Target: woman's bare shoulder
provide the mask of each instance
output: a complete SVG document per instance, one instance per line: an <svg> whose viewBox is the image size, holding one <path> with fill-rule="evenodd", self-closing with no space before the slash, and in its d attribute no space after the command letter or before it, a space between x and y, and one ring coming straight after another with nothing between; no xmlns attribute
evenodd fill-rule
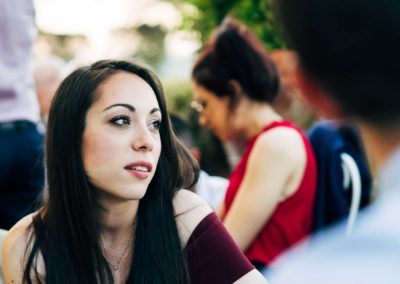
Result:
<svg viewBox="0 0 400 284"><path fill-rule="evenodd" d="M25 259L27 250L27 246L31 237L32 232L31 228L32 222L32 214L30 214L21 219L18 223L13 226L4 238L3 243L2 257L3 267L3 275L6 283L19 283L22 281Z"/></svg>
<svg viewBox="0 0 400 284"><path fill-rule="evenodd" d="M187 190L181 189L176 195L173 201L173 204L175 212L175 216L181 240L182 245L185 246L188 240L195 229L200 222L208 215L213 211L209 205L196 194Z"/></svg>
<svg viewBox="0 0 400 284"><path fill-rule="evenodd" d="M19 244L24 245L26 245L29 239L31 234L31 230L30 229L32 224L33 216L34 213L24 217L13 226L6 235L3 242L3 246L9 248L13 246L18 246Z"/></svg>
<svg viewBox="0 0 400 284"><path fill-rule="evenodd" d="M291 166L296 168L304 162L306 151L303 139L299 131L293 128L285 127L276 127L267 132L264 133L259 136L254 146L252 153L253 159L259 160L261 157L264 161L266 156L273 162L278 162L284 166Z"/></svg>
<svg viewBox="0 0 400 284"><path fill-rule="evenodd" d="M261 134L258 138L256 144L266 145L268 147L274 149L281 149L285 151L290 149L294 147L296 150L304 144L302 137L299 131L293 128L287 127L277 127Z"/></svg>
<svg viewBox="0 0 400 284"><path fill-rule="evenodd" d="M197 194L185 189L182 189L178 191L173 200L173 204L176 216L183 215L190 212L195 211L195 212L199 210L200 209L209 208L212 212L212 210L206 202L198 195Z"/></svg>

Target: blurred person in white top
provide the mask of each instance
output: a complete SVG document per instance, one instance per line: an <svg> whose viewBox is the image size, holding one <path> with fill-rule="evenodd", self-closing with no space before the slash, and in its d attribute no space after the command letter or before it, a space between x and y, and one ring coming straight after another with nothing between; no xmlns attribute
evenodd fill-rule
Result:
<svg viewBox="0 0 400 284"><path fill-rule="evenodd" d="M40 120L39 107L35 92L34 82L31 72L31 61L32 45L37 33L35 25L35 13L32 0L0 0L0 158L0 228L8 229L26 214L35 210L35 201L43 185L44 176L42 163L43 153L43 135L38 131L37 124Z"/></svg>
<svg viewBox="0 0 400 284"><path fill-rule="evenodd" d="M400 223L399 219L400 211L400 114L399 110L400 100L400 2L396 0L366 0L362 1L352 0L343 1L331 0L318 1L298 0L276 0L277 15L284 27L290 45L298 51L300 62L297 73L302 93L318 112L326 117L339 120L348 119L355 121L361 132L371 170L375 176L378 193L376 201L361 213L350 236L344 237L344 223L318 235L308 246L296 249L274 265L266 275L272 284L288 283L327 284L331 283L352 284L399 283L400 279Z"/></svg>

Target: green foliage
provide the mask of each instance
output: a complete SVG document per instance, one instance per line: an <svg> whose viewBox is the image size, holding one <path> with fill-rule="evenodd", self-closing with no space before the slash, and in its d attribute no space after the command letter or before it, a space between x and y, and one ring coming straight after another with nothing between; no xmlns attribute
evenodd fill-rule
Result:
<svg viewBox="0 0 400 284"><path fill-rule="evenodd" d="M78 48L87 45L88 41L86 37L81 35L55 34L48 33L43 31L39 30L38 36L36 40L37 44L41 45L43 49L43 47L47 48L49 54L53 54L67 61L68 61L74 58L78 50Z"/></svg>
<svg viewBox="0 0 400 284"><path fill-rule="evenodd" d="M192 97L190 82L187 80L170 80L162 83L164 87L167 99L167 103L170 110L171 111L181 116L186 119L188 119L191 111L190 104L193 98Z"/></svg>
<svg viewBox="0 0 400 284"><path fill-rule="evenodd" d="M113 34L116 44L119 41L130 49L128 57L132 58L151 66L156 70L165 59L165 46L164 41L168 31L160 25L155 25L141 24L127 27L122 27L114 30L112 34Z"/></svg>
<svg viewBox="0 0 400 284"><path fill-rule="evenodd" d="M277 30L272 12L272 0L175 0L173 1L184 16L182 24L180 28L197 32L202 43L206 41L213 29L217 27L226 15L230 14L242 21L262 40L268 50L282 48L284 47L284 43Z"/></svg>
<svg viewBox="0 0 400 284"><path fill-rule="evenodd" d="M163 27L159 25L152 26L145 24L135 27L135 33L139 35L141 39L141 43L139 49L135 53L133 57L136 58L141 58L145 62L155 68L157 68L165 58L165 49L164 40L166 36L167 32Z"/></svg>

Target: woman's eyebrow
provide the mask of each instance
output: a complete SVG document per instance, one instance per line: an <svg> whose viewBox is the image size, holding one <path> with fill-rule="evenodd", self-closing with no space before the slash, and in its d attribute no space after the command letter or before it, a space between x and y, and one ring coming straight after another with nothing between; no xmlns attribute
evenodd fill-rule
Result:
<svg viewBox="0 0 400 284"><path fill-rule="evenodd" d="M158 108L153 108L150 112L150 114L152 114L156 112L160 112L162 111Z"/></svg>
<svg viewBox="0 0 400 284"><path fill-rule="evenodd" d="M124 107L128 109L129 111L134 112L135 112L135 107L131 106L133 105L120 103L118 104L114 104L110 106L109 106L103 110L103 112L110 109L114 107ZM153 110L152 111L153 113Z"/></svg>

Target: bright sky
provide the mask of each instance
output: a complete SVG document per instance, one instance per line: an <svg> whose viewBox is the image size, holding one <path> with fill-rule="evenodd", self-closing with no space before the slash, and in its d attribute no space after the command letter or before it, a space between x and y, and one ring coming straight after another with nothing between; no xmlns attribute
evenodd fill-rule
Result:
<svg viewBox="0 0 400 284"><path fill-rule="evenodd" d="M106 56L110 45L109 34L111 30L128 25L140 23L146 23L151 25L160 24L168 28L172 28L178 24L181 20L181 15L177 12L172 4L164 1L154 0L34 0L36 11L36 21L39 28L45 32L59 34L81 34L86 35L90 43L90 53L94 59ZM199 46L191 40L187 41L181 33L167 37L167 50L173 56L191 53Z"/></svg>
<svg viewBox="0 0 400 284"><path fill-rule="evenodd" d="M37 23L39 27L47 32L53 33L76 34L84 34L89 36L96 33L105 31L139 21L151 10L150 8L159 2L155 0L35 0Z"/></svg>

